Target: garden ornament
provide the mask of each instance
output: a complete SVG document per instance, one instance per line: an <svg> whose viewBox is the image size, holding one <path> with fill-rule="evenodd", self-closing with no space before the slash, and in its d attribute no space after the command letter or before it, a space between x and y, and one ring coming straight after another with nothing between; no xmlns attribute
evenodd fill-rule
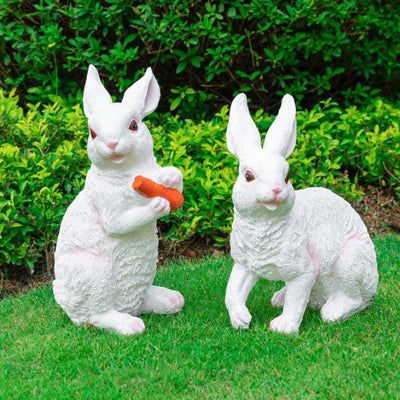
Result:
<svg viewBox="0 0 400 400"><path fill-rule="evenodd" d="M282 314L270 322L270 330L285 333L297 333L307 304L320 309L323 321L330 322L346 318L368 306L377 290L378 276L375 250L366 228L360 217L347 202L329 190L322 188L309 188L295 191L289 179L289 165L285 159L292 153L296 142L296 110L293 97L287 94L283 98L279 113L269 129L262 148L259 132L249 113L246 96L240 93L232 102L227 131L227 145L229 150L239 161L239 175L233 189L234 217L231 236L231 253L234 263L227 287L225 301L233 327L247 329L252 318L246 305L247 296L260 278L285 281L285 286L273 295L271 302L274 307L283 307Z"/></svg>
<svg viewBox="0 0 400 400"><path fill-rule="evenodd" d="M91 166L87 174L85 186L68 208L61 223L55 255L55 279L53 285L55 299L75 324L86 323L127 335L141 333L145 330L144 322L136 316L145 313L169 314L179 312L184 304L184 298L179 292L162 287L152 285L156 270L158 240L156 226L157 219L170 213L170 202L161 195L151 198L147 198L132 188L132 181L139 175L181 192L183 187L182 174L176 167L159 167L153 153L153 141L148 129L142 119L156 109L160 96L159 86L150 68L146 71L145 75L125 91L122 102L112 102L111 97L102 84L96 68L90 65L87 76L83 98L84 112L88 119L89 131L87 148Z"/></svg>

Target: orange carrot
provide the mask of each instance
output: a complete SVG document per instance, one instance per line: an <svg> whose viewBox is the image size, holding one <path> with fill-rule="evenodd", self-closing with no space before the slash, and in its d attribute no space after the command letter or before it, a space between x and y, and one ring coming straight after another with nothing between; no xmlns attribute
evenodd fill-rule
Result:
<svg viewBox="0 0 400 400"><path fill-rule="evenodd" d="M148 198L161 197L165 198L169 201L171 212L181 207L183 203L184 198L181 192L176 189L168 188L153 181L152 180L139 175L135 179L132 185L133 189L137 191L141 195Z"/></svg>

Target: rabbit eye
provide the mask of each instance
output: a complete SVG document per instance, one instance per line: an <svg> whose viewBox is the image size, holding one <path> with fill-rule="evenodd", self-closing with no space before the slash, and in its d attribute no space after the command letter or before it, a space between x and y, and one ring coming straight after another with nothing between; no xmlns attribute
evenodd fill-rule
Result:
<svg viewBox="0 0 400 400"><path fill-rule="evenodd" d="M247 182L253 181L255 178L254 174L251 171L247 170L245 174L245 178Z"/></svg>
<svg viewBox="0 0 400 400"><path fill-rule="evenodd" d="M91 128L89 128L90 134L93 139L94 139L98 136L97 135L93 129Z"/></svg>
<svg viewBox="0 0 400 400"><path fill-rule="evenodd" d="M138 126L136 121L134 120L132 120L129 125L129 130L134 131L134 132L138 130Z"/></svg>

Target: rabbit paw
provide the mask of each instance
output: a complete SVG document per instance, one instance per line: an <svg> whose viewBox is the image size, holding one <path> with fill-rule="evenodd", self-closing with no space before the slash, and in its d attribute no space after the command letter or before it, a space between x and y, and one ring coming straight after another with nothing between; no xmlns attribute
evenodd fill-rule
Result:
<svg viewBox="0 0 400 400"><path fill-rule="evenodd" d="M182 183L183 179L182 174L179 169L171 166L169 167L165 167L160 170L157 177L158 181L164 186L170 188L175 188L179 190L180 192L182 189Z"/></svg>
<svg viewBox="0 0 400 400"><path fill-rule="evenodd" d="M169 301L172 307L172 313L176 313L181 311L185 303L184 297L183 296L180 292L176 291L174 291L174 292L169 299Z"/></svg>
<svg viewBox="0 0 400 400"><path fill-rule="evenodd" d="M333 322L339 320L345 319L365 307L365 306L361 299L353 299L345 295L344 295L329 299L321 308L321 315L323 320L328 323Z"/></svg>
<svg viewBox="0 0 400 400"><path fill-rule="evenodd" d="M161 197L156 197L149 202L149 206L153 215L155 214L158 218L160 218L166 215L170 212L170 205L169 201Z"/></svg>
<svg viewBox="0 0 400 400"><path fill-rule="evenodd" d="M90 318L89 323L99 328L103 328L109 330L114 331L120 334L127 335L140 334L144 332L145 326L143 322L140 318L134 317L126 313L119 312L115 310L110 310L110 311L94 315Z"/></svg>
<svg viewBox="0 0 400 400"><path fill-rule="evenodd" d="M124 321L121 321L116 327L116 331L121 334L125 335L140 334L144 332L145 328L144 322L139 318L130 316L130 318L128 318Z"/></svg>
<svg viewBox="0 0 400 400"><path fill-rule="evenodd" d="M232 326L236 329L248 329L251 321L252 317L247 308L248 307L244 307L244 308L230 312L230 318Z"/></svg>
<svg viewBox="0 0 400 400"><path fill-rule="evenodd" d="M289 334L294 333L298 333L299 327L299 323L294 319L293 318L282 315L280 315L280 316L274 319L270 322L270 329L277 332Z"/></svg>
<svg viewBox="0 0 400 400"><path fill-rule="evenodd" d="M149 289L147 293L143 303L141 312L144 313L167 314L173 314L177 313L181 311L185 303L183 295L180 292L162 287L152 285Z"/></svg>
<svg viewBox="0 0 400 400"><path fill-rule="evenodd" d="M274 294L271 299L271 302L272 306L277 307L283 307L284 303L286 288L287 287L283 287L283 288L276 292Z"/></svg>

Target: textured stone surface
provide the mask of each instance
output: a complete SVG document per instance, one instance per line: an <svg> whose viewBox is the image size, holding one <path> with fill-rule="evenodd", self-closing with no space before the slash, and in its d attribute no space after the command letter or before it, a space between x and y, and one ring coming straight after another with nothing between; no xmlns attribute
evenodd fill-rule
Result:
<svg viewBox="0 0 400 400"><path fill-rule="evenodd" d="M166 186L182 190L182 174L174 167L160 168L153 154L153 142L149 131L142 120L157 107L160 95L159 88L150 68L143 77L131 86L125 93L121 103L113 103L110 96L102 84L96 69L90 65L84 91L84 110L89 123L88 154L92 164L87 176L84 188L67 209L60 228L55 256L55 280L53 284L55 299L75 324L88 323L124 334L142 333L145 328L142 320L136 317L144 312L171 313L180 311L184 304L183 296L178 292L152 285L156 269L158 240L156 228L156 220L170 212L168 201L160 197L149 199L142 197L132 189L132 183L136 175L142 175Z"/></svg>
<svg viewBox="0 0 400 400"><path fill-rule="evenodd" d="M285 95L278 115L269 130L262 148L260 135L249 113L246 96L240 93L232 102L227 133L227 144L230 152L239 159L239 175L233 189L234 215L231 237L231 253L234 263L226 293L226 302L232 325L236 328L248 328L252 318L246 306L247 297L253 287L260 278L285 281L285 287L275 294L271 300L272 306L283 307L283 314L271 321L270 329L284 333L297 333L307 305L320 308L322 318L328 322L346 318L368 306L377 289L378 277L375 251L365 225L350 204L329 190L321 188L311 188L295 191L290 182L290 172L286 158L292 153L296 140L296 112L294 100L290 95Z"/></svg>

